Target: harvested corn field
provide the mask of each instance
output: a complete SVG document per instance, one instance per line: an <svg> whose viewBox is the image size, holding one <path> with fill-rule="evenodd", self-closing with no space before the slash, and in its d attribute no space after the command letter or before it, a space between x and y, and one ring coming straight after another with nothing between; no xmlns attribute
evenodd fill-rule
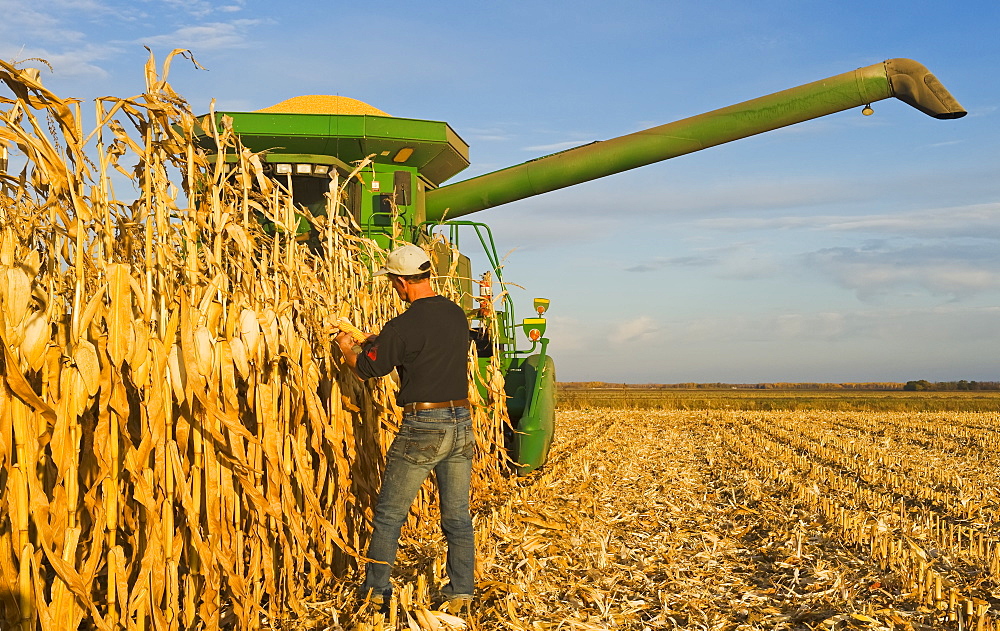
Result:
<svg viewBox="0 0 1000 631"><path fill-rule="evenodd" d="M589 410L561 412L551 463L539 474L498 484L477 494L482 597L472 627L484 630L807 629L993 629L1000 596L996 457L1000 444L1000 420L992 413L908 413ZM424 562L412 557L403 563L400 585L434 583L439 562ZM406 547L440 555L441 543L428 526L426 539L415 534Z"/></svg>

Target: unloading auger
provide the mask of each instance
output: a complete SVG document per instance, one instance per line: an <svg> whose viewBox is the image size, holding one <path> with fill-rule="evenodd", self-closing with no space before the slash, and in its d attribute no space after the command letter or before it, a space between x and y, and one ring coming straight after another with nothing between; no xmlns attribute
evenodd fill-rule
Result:
<svg viewBox="0 0 1000 631"><path fill-rule="evenodd" d="M967 115L959 103L924 66L910 59L892 59L849 72L674 122L604 141L594 142L460 182L443 186L427 193L426 210L428 220L452 219L514 201L621 172L856 107L865 107L864 113L871 114L871 103L894 97L937 119L955 119Z"/></svg>

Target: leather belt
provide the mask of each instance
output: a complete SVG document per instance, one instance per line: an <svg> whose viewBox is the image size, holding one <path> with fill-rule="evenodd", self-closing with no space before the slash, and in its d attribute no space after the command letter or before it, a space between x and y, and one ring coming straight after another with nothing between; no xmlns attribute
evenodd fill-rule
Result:
<svg viewBox="0 0 1000 631"><path fill-rule="evenodd" d="M444 408L457 407L471 408L469 400L466 397L465 399L440 402L418 402L408 403L403 406L404 413L412 413L420 410Z"/></svg>

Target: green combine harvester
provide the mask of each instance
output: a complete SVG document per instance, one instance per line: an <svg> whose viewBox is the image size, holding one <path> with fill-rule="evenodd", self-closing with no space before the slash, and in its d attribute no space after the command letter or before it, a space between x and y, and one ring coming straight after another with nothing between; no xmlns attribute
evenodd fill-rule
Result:
<svg viewBox="0 0 1000 631"><path fill-rule="evenodd" d="M554 432L556 380L553 360L547 353L549 341L544 335L547 300L535 299L533 317L516 321L511 296L504 288L501 266L489 227L483 223L459 219L479 211L855 107L870 115L872 102L894 97L937 119L955 119L967 113L925 66L908 59L894 59L647 130L584 145L450 185L444 183L469 166L468 146L446 122L393 117L359 101L337 97L298 97L258 112L216 112L218 120L227 115L245 147L261 155L269 176L292 191L294 200L315 215L324 215L331 177L343 182L362 160L372 161L347 181L345 206L362 234L388 248L393 233L419 244L433 243L432 234L443 230L452 246L459 247L461 234L474 234L484 251L490 268L484 276L483 290L474 293L470 258L460 254L457 263L464 305L473 320L485 321L484 309L495 310L486 288L492 280L504 298L494 314L500 324L497 340L480 332L477 346L483 367L498 353L506 382L510 419L516 426L509 447L519 475L531 472L545 463ZM450 254L440 247L436 252L439 269L450 269ZM518 330L527 336L531 347L517 349ZM204 136L205 148L215 150L211 136ZM309 230L305 220L299 230Z"/></svg>

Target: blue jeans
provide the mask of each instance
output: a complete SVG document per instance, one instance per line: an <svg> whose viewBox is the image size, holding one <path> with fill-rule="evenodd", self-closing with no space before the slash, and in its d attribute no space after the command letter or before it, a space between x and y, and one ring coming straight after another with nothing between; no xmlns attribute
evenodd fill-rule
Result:
<svg viewBox="0 0 1000 631"><path fill-rule="evenodd" d="M447 598L472 597L474 584L475 544L469 505L472 464L475 443L470 413L467 408L438 408L418 411L405 415L399 432L389 450L378 503L374 515L373 531L367 556L378 563L367 563L365 581L361 589L361 595L391 595L390 573L395 560L401 528L420 487L432 470L436 473L440 499L441 525L448 544L446 570L450 583L442 590Z"/></svg>

